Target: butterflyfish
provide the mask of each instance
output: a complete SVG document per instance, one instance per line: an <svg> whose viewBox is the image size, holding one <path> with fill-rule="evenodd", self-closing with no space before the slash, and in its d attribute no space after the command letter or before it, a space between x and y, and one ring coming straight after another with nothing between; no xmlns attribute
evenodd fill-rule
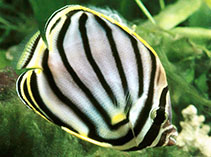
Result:
<svg viewBox="0 0 211 157"><path fill-rule="evenodd" d="M39 32L35 33L31 38L25 47L24 51L17 65L17 69L26 69L19 77L16 85L18 94L23 103L42 117L48 121L60 126L65 131L79 138L97 145L126 151L139 150L148 147L155 147L175 144L174 136L176 135L176 128L171 123L171 103L165 71L156 53L151 46L127 26L118 21L98 11L77 5L70 5L62 8L53 13L45 25L45 43Z"/></svg>

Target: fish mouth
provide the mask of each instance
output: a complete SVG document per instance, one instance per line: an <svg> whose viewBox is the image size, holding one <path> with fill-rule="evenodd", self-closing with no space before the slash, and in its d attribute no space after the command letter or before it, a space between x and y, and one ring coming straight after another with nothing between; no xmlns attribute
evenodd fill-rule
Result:
<svg viewBox="0 0 211 157"><path fill-rule="evenodd" d="M166 143L166 146L171 146L176 145L176 139L178 135L177 130L176 132L176 128L175 131L171 132L167 139L168 139Z"/></svg>
<svg viewBox="0 0 211 157"><path fill-rule="evenodd" d="M164 145L167 146L171 146L176 145L176 139L178 135L178 133L175 126L171 124L166 128L166 131L164 133L166 137L166 139Z"/></svg>
<svg viewBox="0 0 211 157"><path fill-rule="evenodd" d="M175 126L170 123L168 119L167 121L163 126L162 128L163 130L161 137L157 145L155 146L171 146L176 145L176 138L178 135L178 133Z"/></svg>

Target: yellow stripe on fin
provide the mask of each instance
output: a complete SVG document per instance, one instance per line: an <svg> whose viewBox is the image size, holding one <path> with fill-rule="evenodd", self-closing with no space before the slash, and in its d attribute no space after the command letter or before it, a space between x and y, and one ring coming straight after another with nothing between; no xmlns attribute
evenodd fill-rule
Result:
<svg viewBox="0 0 211 157"><path fill-rule="evenodd" d="M44 52L47 50L47 47L45 43L41 37L40 34L40 32L36 32L31 38L25 47L25 48L22 55L19 60L17 65L17 69L23 69L25 68L29 70L32 69L41 69L42 71L42 60Z"/></svg>
<svg viewBox="0 0 211 157"><path fill-rule="evenodd" d="M24 84L26 80L27 91L31 93L29 90L29 85L30 87L29 82L30 78L33 71L31 70L29 71L27 71L24 75L21 81L20 85L21 87L20 86L20 91L19 95L20 93L22 97L25 102L23 103L28 103L25 105L27 105L36 113L43 118L49 122L52 122L50 121L38 111L36 110L30 102L25 94L24 88ZM29 94L30 98L32 98L32 96L33 95Z"/></svg>
<svg viewBox="0 0 211 157"><path fill-rule="evenodd" d="M40 33L38 30L30 39L28 43L27 43L21 56L17 64L17 69L21 69L26 68L24 67L28 64L26 63L29 62L30 58L30 56L31 58L33 54L32 53L32 49L35 42L40 35Z"/></svg>
<svg viewBox="0 0 211 157"><path fill-rule="evenodd" d="M61 126L62 129L67 132L74 136L75 136L81 139L94 144L104 147L110 147L111 149L112 145L107 143L97 141L90 138L86 136L78 134L79 133L76 133L65 127Z"/></svg>
<svg viewBox="0 0 211 157"><path fill-rule="evenodd" d="M51 119L44 113L35 100L35 99L32 93L30 82L31 82L31 78L33 71L32 70L28 72L26 73L28 73L27 80L26 80L28 92L31 99L34 104L40 111L38 111L34 108L33 108L37 114L37 111L41 117L50 122L48 119L49 118L49 119ZM36 70L40 73L41 73L41 70L39 69ZM48 117L47 119L46 117L47 117Z"/></svg>

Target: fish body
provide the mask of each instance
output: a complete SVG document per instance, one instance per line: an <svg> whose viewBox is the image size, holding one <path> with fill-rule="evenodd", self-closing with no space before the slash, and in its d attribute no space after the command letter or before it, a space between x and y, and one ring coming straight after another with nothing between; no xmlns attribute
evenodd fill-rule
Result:
<svg viewBox="0 0 211 157"><path fill-rule="evenodd" d="M45 43L38 31L29 41L17 66L20 69L27 69L20 77L17 82L17 92L22 101L30 108L45 119L60 126L63 129L71 134L89 142L105 147L128 151L135 150L139 150L144 148L174 144L173 136L177 133L175 127L170 123L171 119L171 107L167 81L164 69L155 51L141 38L135 33L127 27L113 19L103 14L88 8L76 5L70 5L62 8L55 12L49 19L46 24L45 31L45 35L47 43Z"/></svg>

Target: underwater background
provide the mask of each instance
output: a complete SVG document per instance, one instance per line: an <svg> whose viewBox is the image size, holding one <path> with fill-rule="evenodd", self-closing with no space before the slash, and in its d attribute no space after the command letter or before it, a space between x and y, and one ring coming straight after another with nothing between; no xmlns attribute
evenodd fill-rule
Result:
<svg viewBox="0 0 211 157"><path fill-rule="evenodd" d="M149 10L149 15L145 12L139 0L43 0L0 0L0 156L65 156L78 157L82 156L95 157L110 157L115 156L132 157L141 156L145 157L158 156L174 157L179 156L211 156L211 134L210 130L211 124L211 0L142 0L143 4ZM172 122L177 128L179 133L176 146L151 148L145 149L138 152L124 152L97 146L81 140L69 134L62 130L57 126L49 123L33 112L26 107L17 96L15 88L15 83L20 71L16 70L16 63L23 50L24 46L33 33L39 29L43 33L45 23L48 17L56 10L68 4L78 4L116 10L128 24L136 32L154 48L158 55L166 71L171 96L173 117Z"/></svg>

